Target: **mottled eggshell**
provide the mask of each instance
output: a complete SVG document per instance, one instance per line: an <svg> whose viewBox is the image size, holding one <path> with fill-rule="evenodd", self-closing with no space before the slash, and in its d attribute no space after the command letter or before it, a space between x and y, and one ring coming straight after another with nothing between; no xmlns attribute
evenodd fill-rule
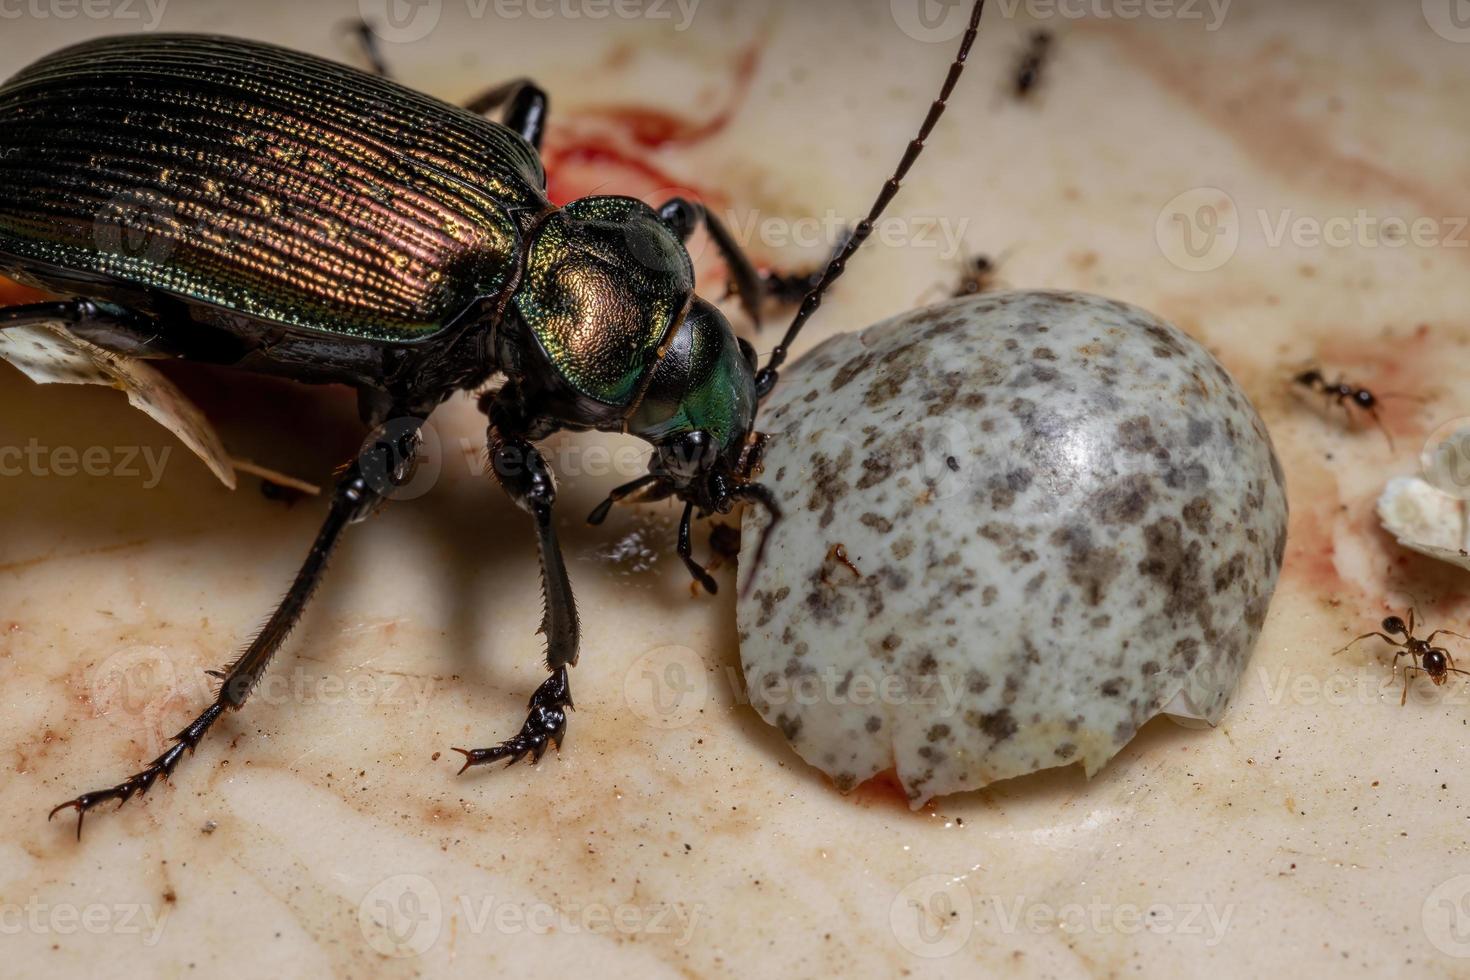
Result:
<svg viewBox="0 0 1470 980"><path fill-rule="evenodd" d="M1285 548L1286 504L1282 474L1262 421L1230 375L1200 344L1143 310L1099 297L1067 292L992 293L906 313L862 331L833 337L787 370L759 420L770 436L763 477L786 509L759 567L751 568L766 517L758 508L746 509L740 568L749 577L738 606L742 661L751 702L805 758L845 789L893 768L913 804L1052 766L1081 763L1090 776L1161 710L1213 724L1221 715L1262 626Z"/></svg>

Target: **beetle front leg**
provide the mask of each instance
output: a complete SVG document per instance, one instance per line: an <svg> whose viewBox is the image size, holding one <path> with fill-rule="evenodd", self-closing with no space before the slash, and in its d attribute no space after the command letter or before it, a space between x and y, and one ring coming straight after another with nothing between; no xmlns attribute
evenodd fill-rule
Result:
<svg viewBox="0 0 1470 980"><path fill-rule="evenodd" d="M453 748L467 757L461 772L473 766L508 758L511 765L529 754L534 762L539 760L550 744L560 748L566 725L566 711L573 708L567 671L578 660L580 628L575 603L553 522L554 483L551 471L538 451L521 436L506 436L493 422L490 428L490 446L492 465L496 478L515 503L533 517L538 539L544 599L542 631L547 640L546 663L551 675L530 698L528 716L520 733L494 747L485 749Z"/></svg>
<svg viewBox="0 0 1470 980"><path fill-rule="evenodd" d="M743 249L722 221L702 203L693 202L681 197L674 197L658 208L660 220L683 241L687 242L697 226L703 224L721 257L725 262L740 303L756 330L760 328L764 289L762 278Z"/></svg>

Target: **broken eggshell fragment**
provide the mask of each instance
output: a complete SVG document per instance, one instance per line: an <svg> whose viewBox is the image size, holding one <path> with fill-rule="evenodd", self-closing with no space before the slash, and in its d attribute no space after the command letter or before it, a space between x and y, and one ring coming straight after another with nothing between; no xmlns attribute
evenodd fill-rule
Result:
<svg viewBox="0 0 1470 980"><path fill-rule="evenodd" d="M787 370L759 420L769 434L762 477L786 509L760 567L750 568L766 517L758 507L745 510L741 571L750 577L738 605L742 663L752 705L844 791L892 768L916 808L932 797L1055 766L1080 763L1090 776L1161 711L1216 723L1259 634L1281 564L1287 527L1283 478L1263 423L1232 378L1200 344L1143 310L1096 296L1062 292L991 293L903 314L861 332L834 336Z"/></svg>

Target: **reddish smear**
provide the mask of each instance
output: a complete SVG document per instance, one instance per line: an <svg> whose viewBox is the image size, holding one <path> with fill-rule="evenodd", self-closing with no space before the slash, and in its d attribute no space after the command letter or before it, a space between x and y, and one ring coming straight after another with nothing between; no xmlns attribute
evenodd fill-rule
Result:
<svg viewBox="0 0 1470 980"><path fill-rule="evenodd" d="M1425 394L1434 387L1434 377L1445 369L1443 345L1433 344L1430 325L1420 323L1409 334L1375 338L1366 341L1334 340L1320 368L1330 382L1342 377L1348 383L1366 388L1379 397L1378 414L1399 448L1427 435ZM1371 419L1358 410L1325 404L1325 399L1317 398L1317 404L1327 418L1367 437L1375 435L1382 440Z"/></svg>
<svg viewBox="0 0 1470 980"><path fill-rule="evenodd" d="M760 58L764 41L759 39L746 48L736 60L729 92L721 108L706 119L690 119L661 109L625 104L592 105L553 119L542 154L548 175L548 196L558 205L592 194L624 194L645 199L658 197L657 204L674 195L683 195L717 208L725 203L724 195L713 188L700 188L668 172L649 160L650 152L665 147L690 147L722 133L743 105Z"/></svg>
<svg viewBox="0 0 1470 980"><path fill-rule="evenodd" d="M542 151L548 174L548 196L554 204L563 205L579 198L597 194L617 194L635 197L655 205L679 195L717 207L727 203L724 195L715 190L696 187L664 170L638 154L630 153L615 142L595 135L585 134L577 137L564 137Z"/></svg>
<svg viewBox="0 0 1470 980"><path fill-rule="evenodd" d="M701 121L686 119L664 111L641 106L613 105L588 107L580 111L587 115L604 120L622 129L633 143L651 149L671 144L690 145L706 140L722 131L739 110L748 94L751 81L759 62L763 40L756 40L737 58L731 90L724 106L708 119Z"/></svg>
<svg viewBox="0 0 1470 980"><path fill-rule="evenodd" d="M891 806L900 808L906 812L911 812L908 797L900 782L894 769L890 768L879 773L858 785L849 795L849 799L867 806Z"/></svg>
<svg viewBox="0 0 1470 980"><path fill-rule="evenodd" d="M1363 610L1391 610L1409 592L1430 607L1446 608L1459 605L1466 598L1459 569L1403 548L1380 524L1375 511L1376 493L1345 501L1329 471L1330 486L1298 486L1292 508L1283 576L1296 579L1333 605L1347 605L1355 615ZM1332 381L1340 375L1351 383L1366 387L1381 397L1380 418L1393 435L1400 460L1420 445L1435 423L1456 413L1439 405L1406 398L1382 397L1395 394L1436 396L1439 378L1454 365L1444 357L1444 343L1436 344L1429 324L1418 324L1411 332L1358 340L1334 340L1320 367ZM1360 583L1344 581L1336 569L1334 536L1341 528L1370 547L1374 577L1367 596L1360 594ZM1336 407L1324 408L1309 398L1292 410L1322 409L1322 425L1347 427L1355 439L1367 440L1387 457L1388 449L1381 433L1355 411L1349 416Z"/></svg>
<svg viewBox="0 0 1470 980"><path fill-rule="evenodd" d="M47 294L0 277L0 307L35 302L48 298Z"/></svg>

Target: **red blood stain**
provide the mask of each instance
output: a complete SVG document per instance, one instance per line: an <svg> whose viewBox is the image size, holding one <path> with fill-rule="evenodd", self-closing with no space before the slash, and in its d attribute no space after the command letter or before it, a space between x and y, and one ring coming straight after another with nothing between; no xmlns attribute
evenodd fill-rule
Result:
<svg viewBox="0 0 1470 980"><path fill-rule="evenodd" d="M858 785L849 795L849 799L867 806L889 806L898 807L906 812L910 811L909 799L897 776L896 771L891 768L879 773Z"/></svg>
<svg viewBox="0 0 1470 980"><path fill-rule="evenodd" d="M1292 473L1288 458L1288 487L1294 490L1284 573L1328 600L1352 607L1353 615L1363 610L1396 610L1411 593L1428 606L1453 607L1464 601L1463 572L1455 567L1404 548L1381 525L1376 513L1377 490L1345 500L1333 468L1357 464L1340 459L1325 461L1326 471ZM1442 373L1453 364L1428 324L1418 324L1411 332L1357 340L1333 339L1319 367L1331 381L1341 377L1380 396L1379 417L1392 434L1396 448L1392 460L1412 459L1436 423L1461 413L1436 404ZM1392 463L1386 442L1369 417L1317 402L1323 425L1344 427L1346 439L1369 441L1385 460L1384 476L1406 469ZM1349 536L1366 549L1371 582L1346 581L1337 569L1335 540ZM1292 409L1312 411L1312 396Z"/></svg>
<svg viewBox="0 0 1470 980"><path fill-rule="evenodd" d="M710 117L701 121L686 119L664 111L641 106L613 105L588 107L581 111L587 115L602 119L621 129L632 143L645 148L656 149L670 144L691 145L704 141L720 133L737 113L748 95L750 84L759 62L762 42L756 41L746 48L736 60L731 89L723 107Z"/></svg>
<svg viewBox="0 0 1470 980"><path fill-rule="evenodd" d="M591 105L574 110L561 118L553 117L542 154L548 175L548 196L557 205L591 194L623 194L644 199L655 196L654 205L680 193L715 208L726 204L725 195L715 188L702 188L665 170L650 158L653 151L668 148L687 148L708 140L723 132L745 103L764 43L757 39L736 58L729 92L720 108L705 119L690 119L662 109L626 104Z"/></svg>
<svg viewBox="0 0 1470 980"><path fill-rule="evenodd" d="M1425 427L1426 407L1436 375L1442 367L1443 350L1431 343L1431 329L1428 324L1420 324L1406 336L1394 336L1358 341L1334 339L1319 368L1330 383L1340 380L1371 391L1379 400L1377 415L1400 448L1429 433ZM1375 433L1379 439L1384 439L1370 416L1355 407L1333 404L1325 396L1302 395L1320 409L1326 420L1367 436Z"/></svg>
<svg viewBox="0 0 1470 980"><path fill-rule="evenodd" d="M0 277L0 307L36 302L48 298L47 294Z"/></svg>

